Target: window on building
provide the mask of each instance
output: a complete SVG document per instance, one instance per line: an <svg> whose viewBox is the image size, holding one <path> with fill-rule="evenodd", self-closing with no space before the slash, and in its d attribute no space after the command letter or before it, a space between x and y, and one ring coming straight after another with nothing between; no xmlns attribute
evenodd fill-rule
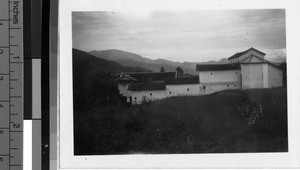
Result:
<svg viewBox="0 0 300 170"><path fill-rule="evenodd" d="M211 74L212 76L212 73Z"/></svg>
<svg viewBox="0 0 300 170"><path fill-rule="evenodd" d="M206 89L205 85L204 87L203 85L203 89Z"/></svg>
<svg viewBox="0 0 300 170"><path fill-rule="evenodd" d="M229 87L229 84L227 84L227 87Z"/></svg>
<svg viewBox="0 0 300 170"><path fill-rule="evenodd" d="M236 74L238 74L237 71Z"/></svg>
<svg viewBox="0 0 300 170"><path fill-rule="evenodd" d="M171 94L171 91L168 93Z"/></svg>
<svg viewBox="0 0 300 170"><path fill-rule="evenodd" d="M187 91L189 91L189 88L187 88Z"/></svg>
<svg viewBox="0 0 300 170"><path fill-rule="evenodd" d="M137 98L138 97L135 97L135 101Z"/></svg>
<svg viewBox="0 0 300 170"><path fill-rule="evenodd" d="M236 83L235 86L236 88Z"/></svg>
<svg viewBox="0 0 300 170"><path fill-rule="evenodd" d="M150 93L150 96L152 96L152 93Z"/></svg>

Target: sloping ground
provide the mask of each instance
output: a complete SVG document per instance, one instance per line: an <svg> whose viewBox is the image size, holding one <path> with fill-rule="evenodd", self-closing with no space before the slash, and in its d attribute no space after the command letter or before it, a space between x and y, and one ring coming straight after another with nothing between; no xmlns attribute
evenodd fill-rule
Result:
<svg viewBox="0 0 300 170"><path fill-rule="evenodd" d="M264 89L241 91L224 91L212 95L187 97L173 97L141 105L129 107L120 105L94 109L93 111L82 113L75 113L80 116L75 121L75 155L90 154L117 154L140 153L228 153L251 152L288 152L287 124L287 97L286 88L277 88L275 89Z"/></svg>
<svg viewBox="0 0 300 170"><path fill-rule="evenodd" d="M118 90L115 86L114 78L113 74L119 74L122 72L149 72L149 70L143 68L135 67L126 67L118 63L99 58L82 51L75 49L72 50L73 74L73 83L74 105L74 110L83 110L92 106L99 101L103 102L108 98L112 98L112 96L116 96L118 94Z"/></svg>

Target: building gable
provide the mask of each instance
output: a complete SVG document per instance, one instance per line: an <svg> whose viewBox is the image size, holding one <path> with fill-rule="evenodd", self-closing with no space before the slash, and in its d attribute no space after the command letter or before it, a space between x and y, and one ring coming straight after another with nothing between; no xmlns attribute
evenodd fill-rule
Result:
<svg viewBox="0 0 300 170"><path fill-rule="evenodd" d="M257 56L253 54L249 56L248 57L241 61L239 62L242 63L253 63L262 62L266 62L266 60Z"/></svg>
<svg viewBox="0 0 300 170"><path fill-rule="evenodd" d="M243 60L242 60L240 64L267 64L272 66L276 68L281 70L281 68L277 65L273 63L272 63L269 61L265 59L259 57L255 55L252 55L247 58Z"/></svg>
<svg viewBox="0 0 300 170"><path fill-rule="evenodd" d="M249 52L250 51L254 51L259 53L263 55L267 55L266 54L252 47L250 48L249 49L242 52L239 52L228 58L230 60L235 58L239 58L243 55Z"/></svg>
<svg viewBox="0 0 300 170"><path fill-rule="evenodd" d="M230 57L228 59L230 63L238 63L248 58L249 56L254 55L255 55L260 58L264 58L264 57L266 54L256 49L251 47L251 48L245 51L237 53Z"/></svg>

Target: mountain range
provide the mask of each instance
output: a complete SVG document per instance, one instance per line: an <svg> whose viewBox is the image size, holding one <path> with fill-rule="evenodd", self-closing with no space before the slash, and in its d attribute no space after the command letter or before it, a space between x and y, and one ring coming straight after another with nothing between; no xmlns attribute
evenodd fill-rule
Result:
<svg viewBox="0 0 300 170"><path fill-rule="evenodd" d="M135 66L134 67L126 66L120 64L114 61L110 61L104 58L97 57L95 56L80 50L74 49L73 50L73 64L74 72L77 73L85 73L85 74L89 73L93 75L101 71L108 73L116 74L120 74L122 72L151 72L151 70Z"/></svg>
<svg viewBox="0 0 300 170"><path fill-rule="evenodd" d="M195 75L199 74L196 71L196 64L224 64L228 63L228 59L224 58L219 61L214 61L202 62L196 63L198 62L175 62L163 59L156 59L154 60L147 58L141 56L133 53L123 51L114 49L110 50L105 50L99 51L93 50L88 53L92 55L109 61L113 61L118 63L124 66L135 67L139 67L144 68L150 70L154 72L159 72L162 66L166 71L175 71L176 67L181 67L185 73Z"/></svg>

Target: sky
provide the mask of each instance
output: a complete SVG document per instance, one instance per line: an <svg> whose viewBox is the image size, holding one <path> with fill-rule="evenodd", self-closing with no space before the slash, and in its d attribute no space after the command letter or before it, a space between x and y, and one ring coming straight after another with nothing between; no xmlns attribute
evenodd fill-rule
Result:
<svg viewBox="0 0 300 170"><path fill-rule="evenodd" d="M150 59L158 59L158 58L182 62L186 61L191 62L202 62L212 60L218 61L223 58L227 58L237 53L253 47L267 54L265 58L272 61L283 60L286 56L286 41L285 10L281 9L245 9L243 10L215 10L181 11L126 11L76 12L72 12L72 25L73 47L74 48L88 52L94 50L101 50L116 49L134 53Z"/></svg>

